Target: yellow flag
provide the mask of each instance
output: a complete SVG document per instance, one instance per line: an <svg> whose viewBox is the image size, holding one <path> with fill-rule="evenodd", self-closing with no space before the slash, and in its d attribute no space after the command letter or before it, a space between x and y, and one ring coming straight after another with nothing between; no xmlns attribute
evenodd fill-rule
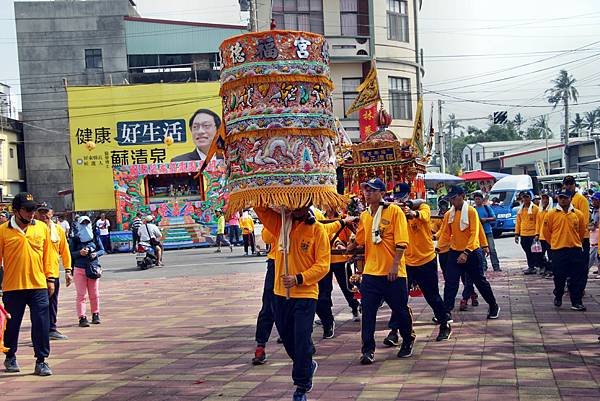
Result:
<svg viewBox="0 0 600 401"><path fill-rule="evenodd" d="M370 70L364 81L357 89L358 95L345 114L348 115L364 107L380 101L380 96L375 65L373 62Z"/></svg>
<svg viewBox="0 0 600 401"><path fill-rule="evenodd" d="M423 138L423 101L421 97L418 100L414 126L413 131L413 135L411 141L411 145L417 149L420 155L423 155L424 151Z"/></svg>

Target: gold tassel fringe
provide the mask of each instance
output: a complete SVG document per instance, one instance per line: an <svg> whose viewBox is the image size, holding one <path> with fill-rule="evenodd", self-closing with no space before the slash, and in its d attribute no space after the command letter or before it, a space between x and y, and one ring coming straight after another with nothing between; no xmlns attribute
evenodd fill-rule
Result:
<svg viewBox="0 0 600 401"><path fill-rule="evenodd" d="M254 207L263 207L282 206L291 210L299 208L311 203L315 206L321 209L332 208L336 210L344 208L347 204L348 198L343 195L338 194L335 187L331 186L298 186L294 187L266 187L247 189L237 191L230 194L227 206L226 217L227 219L237 211Z"/></svg>

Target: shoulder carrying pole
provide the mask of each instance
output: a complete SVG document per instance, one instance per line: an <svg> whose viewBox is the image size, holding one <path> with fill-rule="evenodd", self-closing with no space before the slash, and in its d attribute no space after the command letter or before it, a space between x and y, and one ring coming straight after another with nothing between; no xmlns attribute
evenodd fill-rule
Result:
<svg viewBox="0 0 600 401"><path fill-rule="evenodd" d="M283 249L283 255L284 273L286 277L289 274L288 257L288 242L289 238L288 237L285 229L286 221L286 211L284 207L281 207L281 227L282 227L280 235L284 234L282 239ZM290 289L286 287L286 299L290 300Z"/></svg>

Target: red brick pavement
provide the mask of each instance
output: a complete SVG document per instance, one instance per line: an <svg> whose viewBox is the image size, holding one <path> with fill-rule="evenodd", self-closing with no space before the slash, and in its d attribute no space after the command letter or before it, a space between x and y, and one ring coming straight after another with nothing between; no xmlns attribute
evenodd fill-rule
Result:
<svg viewBox="0 0 600 401"><path fill-rule="evenodd" d="M249 362L253 355L255 319L259 306L262 274L234 274L221 276L148 280L106 281L101 283L103 323L98 326L78 328L74 309L74 290L63 288L58 324L71 340L53 342L50 363L55 375L45 378L30 375L33 369L28 329L24 326L18 355L22 374L0 373L0 399L5 400L216 400L227 401L290 400L293 389L290 377L290 363L281 346L273 342L268 345L269 363L254 368ZM552 282L536 276L522 276L518 262L504 263L505 272L488 274L502 309L500 320L486 321L486 304L456 314L451 341L435 343L437 328L431 322L432 314L421 297L412 301L417 339L413 358L400 360L396 356L397 349L377 348L375 365L364 367L358 363L360 346L359 323L354 323L339 291L335 289L336 338L321 340L322 330L316 326L314 337L320 366L310 400L500 400L504 401L559 400L591 401L600 399L600 347L598 340L600 321L600 280L591 278L585 300L589 310L585 313L569 311L568 302L559 310L552 306ZM389 310L383 307L380 314L377 336L378 344L384 339Z"/></svg>

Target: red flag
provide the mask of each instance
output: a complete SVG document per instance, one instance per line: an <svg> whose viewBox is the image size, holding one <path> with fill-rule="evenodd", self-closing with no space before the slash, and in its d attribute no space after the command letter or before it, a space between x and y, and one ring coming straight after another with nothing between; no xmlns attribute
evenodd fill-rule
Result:
<svg viewBox="0 0 600 401"><path fill-rule="evenodd" d="M362 142L371 134L377 131L377 124L376 120L377 108L377 104L375 103L368 106L364 107L359 110L359 120L360 138Z"/></svg>

